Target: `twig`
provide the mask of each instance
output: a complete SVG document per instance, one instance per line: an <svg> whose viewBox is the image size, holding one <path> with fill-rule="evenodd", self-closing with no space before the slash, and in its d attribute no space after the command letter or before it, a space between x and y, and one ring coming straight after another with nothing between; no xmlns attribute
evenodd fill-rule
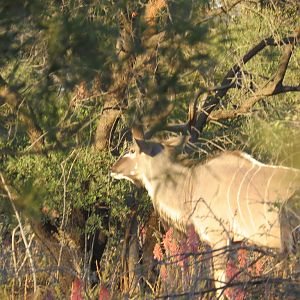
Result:
<svg viewBox="0 0 300 300"><path fill-rule="evenodd" d="M11 244L12 250L12 254L14 266L14 268L16 276L18 276L17 260L16 259L15 244L14 240L15 242L15 235L16 231L19 227L19 225L18 225L13 229L12 234Z"/></svg>
<svg viewBox="0 0 300 300"><path fill-rule="evenodd" d="M34 289L34 293L35 293L37 289L36 272L36 271L33 259L30 250L29 245L26 238L21 221L20 215L19 214L14 203L15 198L16 198L11 192L9 187L6 182L2 173L3 172L0 172L0 176L4 190L5 190L8 196L19 226L22 239L25 246L27 256L28 256L30 264L32 271Z"/></svg>
<svg viewBox="0 0 300 300"><path fill-rule="evenodd" d="M23 267L28 257L27 252L26 255L22 263L17 271L17 273L18 275L20 271ZM32 234L28 244L29 249L30 248L33 240L35 236L35 234Z"/></svg>

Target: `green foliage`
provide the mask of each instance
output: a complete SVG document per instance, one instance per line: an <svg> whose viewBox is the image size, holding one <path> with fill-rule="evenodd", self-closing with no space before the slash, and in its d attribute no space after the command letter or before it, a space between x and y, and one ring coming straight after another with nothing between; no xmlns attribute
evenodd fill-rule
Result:
<svg viewBox="0 0 300 300"><path fill-rule="evenodd" d="M28 155L18 159L14 158L9 159L6 166L6 170L10 181L22 197L19 201L18 206L23 208L29 217L36 217L42 207L47 206L50 210L55 210L59 212L60 216L67 214L74 208L92 212L91 216L87 221L87 227L97 228L101 228L101 217L97 218L93 213L100 205L110 207L110 216L118 222L124 221L128 208L125 203L125 199L130 196L130 190L127 182L113 182L109 175L109 169L113 162L113 158L110 154L100 153L91 149L78 149L67 155L61 152L56 153L52 153L47 156L40 155L36 156Z"/></svg>

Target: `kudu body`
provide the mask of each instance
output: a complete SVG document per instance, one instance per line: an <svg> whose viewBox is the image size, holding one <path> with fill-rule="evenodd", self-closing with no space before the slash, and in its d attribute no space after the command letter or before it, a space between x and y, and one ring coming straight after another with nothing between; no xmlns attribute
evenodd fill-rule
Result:
<svg viewBox="0 0 300 300"><path fill-rule="evenodd" d="M295 237L300 221L298 216L289 217L284 213L290 199L299 193L300 187L300 170L279 166L266 165L241 152L225 152L201 164L196 164L188 166L177 159L172 147L157 143L137 139L134 151L126 154L118 160L112 168L112 176L118 179L127 179L138 185L144 186L152 200L154 208L162 219L183 232L189 225L193 225L200 238L206 242L214 249L223 247L231 240L237 241L246 240L257 245L291 251L296 245ZM222 268L215 277L219 280L223 279L225 264L224 260ZM293 219L294 223L288 222Z"/></svg>

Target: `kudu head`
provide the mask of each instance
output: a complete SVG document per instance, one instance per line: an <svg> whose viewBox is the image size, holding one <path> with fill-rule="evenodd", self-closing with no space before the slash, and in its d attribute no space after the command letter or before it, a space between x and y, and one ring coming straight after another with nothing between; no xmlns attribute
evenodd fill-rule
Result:
<svg viewBox="0 0 300 300"><path fill-rule="evenodd" d="M127 153L122 156L111 168L111 176L116 179L125 179L130 181L138 186L144 186L143 178L143 174L147 168L151 168L155 171L157 168L158 172L161 165L170 163L173 159L174 155L183 144L183 138L171 140L165 143L161 143L152 141L145 140L143 133L136 129L132 129L133 139L133 144Z"/></svg>

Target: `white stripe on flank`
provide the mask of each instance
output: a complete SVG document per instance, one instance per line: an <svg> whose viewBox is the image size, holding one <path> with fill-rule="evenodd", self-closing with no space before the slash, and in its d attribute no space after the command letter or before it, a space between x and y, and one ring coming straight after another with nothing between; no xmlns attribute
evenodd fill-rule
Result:
<svg viewBox="0 0 300 300"><path fill-rule="evenodd" d="M236 176L241 168L242 167L239 167L234 174L232 178L229 186L227 192L227 201L229 208L229 221L231 218L233 223L234 221L234 213L231 206L230 201L230 191L234 181L235 181Z"/></svg>
<svg viewBox="0 0 300 300"><path fill-rule="evenodd" d="M243 225L244 223L245 228L247 228L247 224L243 215L243 214L240 204L240 195L243 184L246 179L248 175L253 169L255 166L255 164L251 161L252 166L251 167L245 174L240 184L237 195L237 199L238 209L240 216L242 220Z"/></svg>
<svg viewBox="0 0 300 300"><path fill-rule="evenodd" d="M237 239L245 238L249 238L250 235L249 232L244 231L236 220L237 219L234 219L231 225L232 226L232 230L234 234L235 237L237 237Z"/></svg>
<svg viewBox="0 0 300 300"><path fill-rule="evenodd" d="M260 165L258 165L258 169L254 172L249 181L247 186L246 193L247 204L247 208L249 215L251 223L253 227L253 229L257 229L256 228L254 221L253 216L250 209L249 204L249 187L251 184L252 180L259 171L261 170L262 166Z"/></svg>

